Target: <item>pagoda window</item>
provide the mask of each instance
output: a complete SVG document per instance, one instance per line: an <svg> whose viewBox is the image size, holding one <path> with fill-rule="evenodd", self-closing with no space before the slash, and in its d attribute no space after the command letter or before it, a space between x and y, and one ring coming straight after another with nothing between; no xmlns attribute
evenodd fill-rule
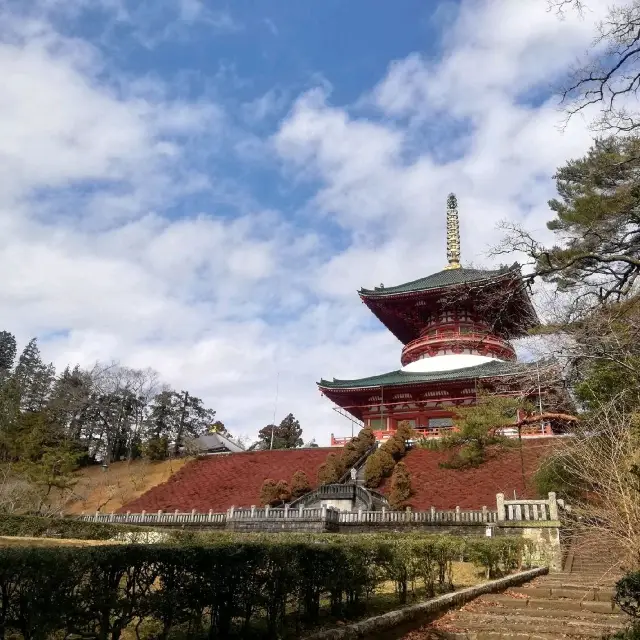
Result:
<svg viewBox="0 0 640 640"><path fill-rule="evenodd" d="M452 418L430 418L428 421L428 428L432 429L439 428L449 428L453 427L453 422Z"/></svg>
<svg viewBox="0 0 640 640"><path fill-rule="evenodd" d="M387 430L387 418L371 418L370 421L370 427L374 430L383 431Z"/></svg>

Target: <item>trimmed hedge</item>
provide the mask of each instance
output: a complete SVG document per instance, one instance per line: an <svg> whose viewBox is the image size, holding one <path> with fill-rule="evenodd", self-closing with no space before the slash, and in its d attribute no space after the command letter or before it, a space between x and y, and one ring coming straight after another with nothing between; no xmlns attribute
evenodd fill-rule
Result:
<svg viewBox="0 0 640 640"><path fill-rule="evenodd" d="M304 542L275 536L268 541L241 542L224 539L210 545L134 545L73 548L0 547L0 640L17 633L24 638L66 637L73 635L90 638L118 640L127 627L135 626L142 636L165 639L179 633L194 639L202 634L210 638L300 636L301 631L332 617L349 618L366 612L370 597L382 583L393 580L401 605L417 584L423 586L428 595L451 588L452 562L464 556L480 557L478 546L494 545L508 561L500 569L507 572L517 567L524 548L522 539L467 540L444 536L371 536L354 539L347 536L329 539L320 536Z"/></svg>
<svg viewBox="0 0 640 640"><path fill-rule="evenodd" d="M50 518L37 516L11 515L1 514L0 519L0 536L41 537L72 539L107 540L112 539L121 534L129 532L139 532L150 531L150 529L135 526L88 522L70 518Z"/></svg>

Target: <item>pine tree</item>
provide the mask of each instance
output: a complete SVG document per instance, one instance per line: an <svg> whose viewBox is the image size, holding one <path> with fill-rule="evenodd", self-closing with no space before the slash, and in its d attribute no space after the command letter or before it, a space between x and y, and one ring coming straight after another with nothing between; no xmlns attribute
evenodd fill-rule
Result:
<svg viewBox="0 0 640 640"><path fill-rule="evenodd" d="M52 364L46 366L42 360L36 337L27 344L20 356L14 374L20 390L21 400L21 410L26 411L41 411L45 405L50 393L55 374L55 370Z"/></svg>
<svg viewBox="0 0 640 640"><path fill-rule="evenodd" d="M302 429L298 420L290 412L281 422L278 428L278 434L279 438L283 443L283 448L287 449L298 448L303 445L302 434Z"/></svg>
<svg viewBox="0 0 640 640"><path fill-rule="evenodd" d="M6 331L0 331L0 382L12 370L17 352L16 338L12 334Z"/></svg>

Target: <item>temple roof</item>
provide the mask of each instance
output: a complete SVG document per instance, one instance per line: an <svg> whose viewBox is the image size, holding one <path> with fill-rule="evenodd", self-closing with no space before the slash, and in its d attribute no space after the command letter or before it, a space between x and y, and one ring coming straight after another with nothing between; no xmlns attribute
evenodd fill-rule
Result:
<svg viewBox="0 0 640 640"><path fill-rule="evenodd" d="M505 267L495 270L483 270L467 268L447 269L413 281L390 287L376 287L372 290L361 288L359 292L362 297L376 297L445 288L456 285L487 280L506 275L510 272L519 275L519 268L517 264L510 267Z"/></svg>
<svg viewBox="0 0 640 640"><path fill-rule="evenodd" d="M475 366L443 371L421 372L408 372L399 370L359 379L345 380L335 379L332 381L322 380L317 384L321 389L340 390L349 390L418 384L446 381L467 380L500 376L509 376L522 374L530 370L531 364L496 360Z"/></svg>

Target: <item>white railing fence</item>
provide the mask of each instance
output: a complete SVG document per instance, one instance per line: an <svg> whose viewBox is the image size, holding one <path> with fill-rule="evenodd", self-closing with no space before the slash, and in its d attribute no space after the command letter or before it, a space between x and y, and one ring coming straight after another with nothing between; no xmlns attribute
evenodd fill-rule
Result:
<svg viewBox="0 0 640 640"><path fill-rule="evenodd" d="M521 499L505 500L504 494L497 494L497 505L498 521L555 521L559 520L559 507L563 509L564 505L563 500L557 500L555 492L550 492L547 499L537 500L527 500Z"/></svg>
<svg viewBox="0 0 640 640"><path fill-rule="evenodd" d="M333 523L342 525L410 523L419 524L473 524L521 521L558 521L560 509L568 509L561 500L556 500L556 493L549 493L548 498L543 500L505 499L503 494L496 494L496 510L490 510L486 506L476 510L464 510L459 507L448 510L439 510L433 507L426 511L394 511L385 509L377 510L340 511L336 508L325 505L313 508L282 508L260 507L240 508L232 507L225 512L180 512L176 512L106 513L83 514L79 518L84 521L121 524L171 526L182 525L225 526L229 523L255 521L298 520Z"/></svg>

